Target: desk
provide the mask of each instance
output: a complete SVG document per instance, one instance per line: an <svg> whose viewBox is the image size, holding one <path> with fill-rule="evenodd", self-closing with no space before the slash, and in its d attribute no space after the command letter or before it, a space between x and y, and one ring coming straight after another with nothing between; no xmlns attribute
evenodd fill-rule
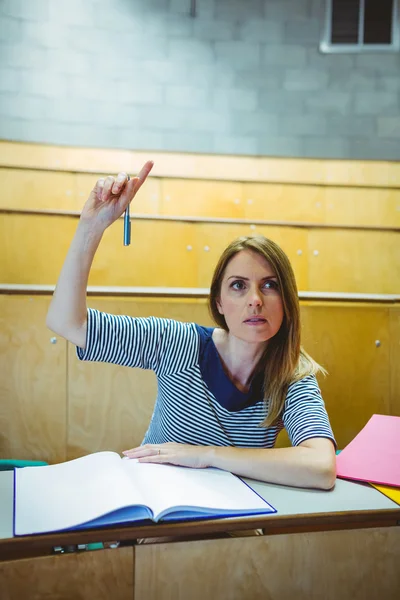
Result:
<svg viewBox="0 0 400 600"><path fill-rule="evenodd" d="M83 599L144 600L250 599L343 600L397 600L400 587L400 507L369 485L338 480L333 491L305 490L246 480L254 489L278 510L276 514L259 517L227 519L187 523L155 524L12 538L12 473L0 473L0 574L1 600ZM53 546L112 540L132 541L132 545L107 550L50 556ZM265 534L261 536L209 539L222 532L232 532L252 528L262 528ZM144 537L157 538L161 536L175 536L174 542L136 545L135 540ZM198 539L180 541L190 536Z"/></svg>

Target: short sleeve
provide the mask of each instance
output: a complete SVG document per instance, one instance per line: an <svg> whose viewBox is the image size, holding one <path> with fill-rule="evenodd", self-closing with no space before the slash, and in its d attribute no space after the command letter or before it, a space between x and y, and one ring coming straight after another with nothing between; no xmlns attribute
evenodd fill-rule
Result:
<svg viewBox="0 0 400 600"><path fill-rule="evenodd" d="M313 374L289 385L282 419L290 440L293 446L297 446L308 439L315 438L326 438L331 439L336 448L336 443L325 406L316 377Z"/></svg>
<svg viewBox="0 0 400 600"><path fill-rule="evenodd" d="M86 345L85 349L77 347L77 356L80 360L112 363L124 366L153 370L157 373L176 368L182 368L182 364L190 358L190 353L185 355L183 349L188 346L188 338L195 336L193 325L170 320L152 317L144 318L138 318L127 316L113 315L88 308L87 319L87 326Z"/></svg>

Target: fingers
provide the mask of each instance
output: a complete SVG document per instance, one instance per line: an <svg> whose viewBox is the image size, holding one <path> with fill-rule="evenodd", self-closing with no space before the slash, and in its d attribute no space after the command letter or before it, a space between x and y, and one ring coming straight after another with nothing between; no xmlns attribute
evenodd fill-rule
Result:
<svg viewBox="0 0 400 600"><path fill-rule="evenodd" d="M154 164L152 161L147 161L137 176L133 178L126 184L122 194L121 195L121 203L125 209L135 196L146 179L152 168Z"/></svg>
<svg viewBox="0 0 400 600"><path fill-rule="evenodd" d="M127 450L121 453L129 458L139 458L147 456L160 456L161 450L159 446L158 446L148 444L141 446Z"/></svg>
<svg viewBox="0 0 400 600"><path fill-rule="evenodd" d="M117 177L111 176L99 179L96 184L96 193L99 200L106 203L112 196L119 196L126 191L126 199L129 203L143 184L151 170L154 164L152 161L147 161L137 176L130 180L128 174L124 172L120 172Z"/></svg>
<svg viewBox="0 0 400 600"><path fill-rule="evenodd" d="M137 181L135 185L135 195L146 179L154 165L153 161L147 161L144 165L139 173L135 179L137 179Z"/></svg>
<svg viewBox="0 0 400 600"><path fill-rule="evenodd" d="M129 181L129 176L124 172L120 173L119 173L113 185L111 190L112 194L116 195L120 194L120 193L124 187L127 181Z"/></svg>
<svg viewBox="0 0 400 600"><path fill-rule="evenodd" d="M143 183L152 169L154 165L153 161L147 161L137 176L141 183Z"/></svg>
<svg viewBox="0 0 400 600"><path fill-rule="evenodd" d="M146 444L138 447L123 451L122 454L128 458L137 459L141 462L142 460L147 461L148 460L154 462L167 462L169 456L170 458L172 448L175 448L176 445L172 443L165 443L163 444Z"/></svg>
<svg viewBox="0 0 400 600"><path fill-rule="evenodd" d="M189 467L194 468L203 468L210 465L209 458L207 461L206 450L202 447L198 447L185 444L170 442L156 444L148 444L127 450L123 451L122 454L129 459L133 459L141 463L169 464Z"/></svg>
<svg viewBox="0 0 400 600"><path fill-rule="evenodd" d="M111 190L114 184L115 180L113 176L108 176L105 180L104 185L102 191L102 195L101 200L104 202L108 201L112 193Z"/></svg>
<svg viewBox="0 0 400 600"><path fill-rule="evenodd" d="M105 180L104 178L100 178L96 183L95 189L96 195L98 200L101 201L102 197L102 194L104 186Z"/></svg>
<svg viewBox="0 0 400 600"><path fill-rule="evenodd" d="M113 196L117 196L121 193L124 188L126 183L128 180L128 175L124 172L120 172L116 178L112 176L108 176L107 178L99 180L98 184L100 184L101 190L101 201L105 202L109 200Z"/></svg>

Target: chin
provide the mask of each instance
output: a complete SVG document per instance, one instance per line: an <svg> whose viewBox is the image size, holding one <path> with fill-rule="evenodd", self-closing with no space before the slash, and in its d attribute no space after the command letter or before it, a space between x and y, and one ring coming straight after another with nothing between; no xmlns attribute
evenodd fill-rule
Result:
<svg viewBox="0 0 400 600"><path fill-rule="evenodd" d="M268 332L262 331L242 331L244 330L237 331L229 330L233 335L243 341L250 343L266 343L272 336Z"/></svg>

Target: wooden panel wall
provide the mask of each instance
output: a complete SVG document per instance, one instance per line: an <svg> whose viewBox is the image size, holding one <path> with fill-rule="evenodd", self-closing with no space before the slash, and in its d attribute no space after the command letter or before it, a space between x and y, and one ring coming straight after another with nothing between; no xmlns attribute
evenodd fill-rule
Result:
<svg viewBox="0 0 400 600"><path fill-rule="evenodd" d="M141 216L244 219L244 224L145 220L134 220L131 248L122 248L122 220L107 231L95 260L91 280L93 285L207 287L220 252L234 237L261 232L278 242L287 253L294 266L299 289L306 291L336 291L352 293L398 293L400 289L400 166L395 163L244 158L157 154L152 176L132 203L132 212ZM8 283L55 283L76 225L74 217L24 214L6 214L7 210L43 210L79 212L97 177L125 169L133 174L144 157L141 153L60 148L3 142L0 146L0 173L6 183L0 195L0 281ZM277 221L286 225L259 224L251 220ZM374 228L358 230L353 227Z"/></svg>
<svg viewBox="0 0 400 600"><path fill-rule="evenodd" d="M204 598L238 600L246 599L257 600L273 599L324 600L375 600L380 597L386 600L397 600L400 583L400 572L398 568L398 557L400 549L400 532L398 527L289 534L185 542L170 544L152 544L137 546L135 552L135 598L154 600L165 598L200 600Z"/></svg>
<svg viewBox="0 0 400 600"><path fill-rule="evenodd" d="M180 221L136 220L132 221L132 241L129 247L123 247L123 224L122 219L106 231L95 258L90 278L90 285L129 286L208 287L217 261L224 248L237 236L260 233L276 241L288 255L295 272L298 288L303 291L400 294L400 234L392 231L366 231L307 229L299 227L210 223L189 223ZM56 282L78 222L76 218L54 215L0 214L0 281L7 283L36 284L51 284Z"/></svg>
<svg viewBox="0 0 400 600"><path fill-rule="evenodd" d="M44 169L59 171L96 173L113 173L123 170L129 173L137 173L146 160L152 159L156 165L152 176L174 178L207 179L212 180L254 182L267 181L271 182L328 185L346 185L366 187L398 187L400 175L400 168L397 162L379 161L304 159L231 156L132 151L58 146L49 146L38 144L8 142L2 141L0 145L0 165L13 168Z"/></svg>
<svg viewBox="0 0 400 600"><path fill-rule="evenodd" d="M4 295L0 297L4 320L1 325L0 352L2 360L2 390L0 404L1 425L0 456L44 460L55 462L106 449L118 451L140 444L149 423L156 396L156 378L152 372L95 363L80 363L75 355L75 348L57 336L53 336L45 327L45 316L50 297L39 297ZM400 362L400 307L383 305L319 303L301 302L304 346L328 371L328 377L319 380L339 448L348 443L374 413L400 415L400 387L397 366ZM139 316L160 316L212 326L205 300L137 298L91 298L88 305L106 312ZM287 437L282 433L278 439L278 447L288 445ZM51 344L51 337L56 337L57 343Z"/></svg>
<svg viewBox="0 0 400 600"><path fill-rule="evenodd" d="M94 599L99 600L133 600L134 574L134 550L131 546L115 550L103 550L44 557L6 562L0 563L1 596L2 600L90 600Z"/></svg>
<svg viewBox="0 0 400 600"><path fill-rule="evenodd" d="M308 290L378 293L387 294L400 292L400 236L398 232L377 231L321 230L315 230L309 231L308 242L308 271L309 275Z"/></svg>
<svg viewBox="0 0 400 600"><path fill-rule="evenodd" d="M150 177L132 204L132 212L145 215L164 215L208 218L212 217L314 223L342 226L358 226L390 228L400 227L400 189L389 185L379 187L352 187L322 184L305 185L294 182L288 183L249 183L233 181L178 179ZM0 174L6 185L0 195L0 209L80 211L98 177L107 175L107 173L77 173L0 167Z"/></svg>
<svg viewBox="0 0 400 600"><path fill-rule="evenodd" d="M400 416L400 334L400 306L393 306L390 311L390 321L389 319L390 334L390 398L392 414Z"/></svg>
<svg viewBox="0 0 400 600"><path fill-rule="evenodd" d="M146 544L109 550L103 550L4 562L0 563L0 573L2 600L87 600L91 599L136 600L200 600L204 598L238 600L261 600L270 599L291 600L294 596L299 600L338 600L375 600L380 597L385 600L397 600L400 581L398 558L400 547L400 532L398 527L376 528L289 534Z"/></svg>
<svg viewBox="0 0 400 600"><path fill-rule="evenodd" d="M0 457L55 462L65 460L66 452L67 418L67 342L60 338L55 338L45 325L45 320L50 298L40 297L20 297L0 296L0 362L1 366L0 423Z"/></svg>
<svg viewBox="0 0 400 600"><path fill-rule="evenodd" d="M328 309L324 304L314 305L309 304L302 307L302 317L304 346L316 360L328 370L328 376L320 379L321 389L336 437L339 448L343 448L366 423L372 414L396 414L396 402L390 391L390 341L389 322L390 308L385 306L349 305L331 305Z"/></svg>

